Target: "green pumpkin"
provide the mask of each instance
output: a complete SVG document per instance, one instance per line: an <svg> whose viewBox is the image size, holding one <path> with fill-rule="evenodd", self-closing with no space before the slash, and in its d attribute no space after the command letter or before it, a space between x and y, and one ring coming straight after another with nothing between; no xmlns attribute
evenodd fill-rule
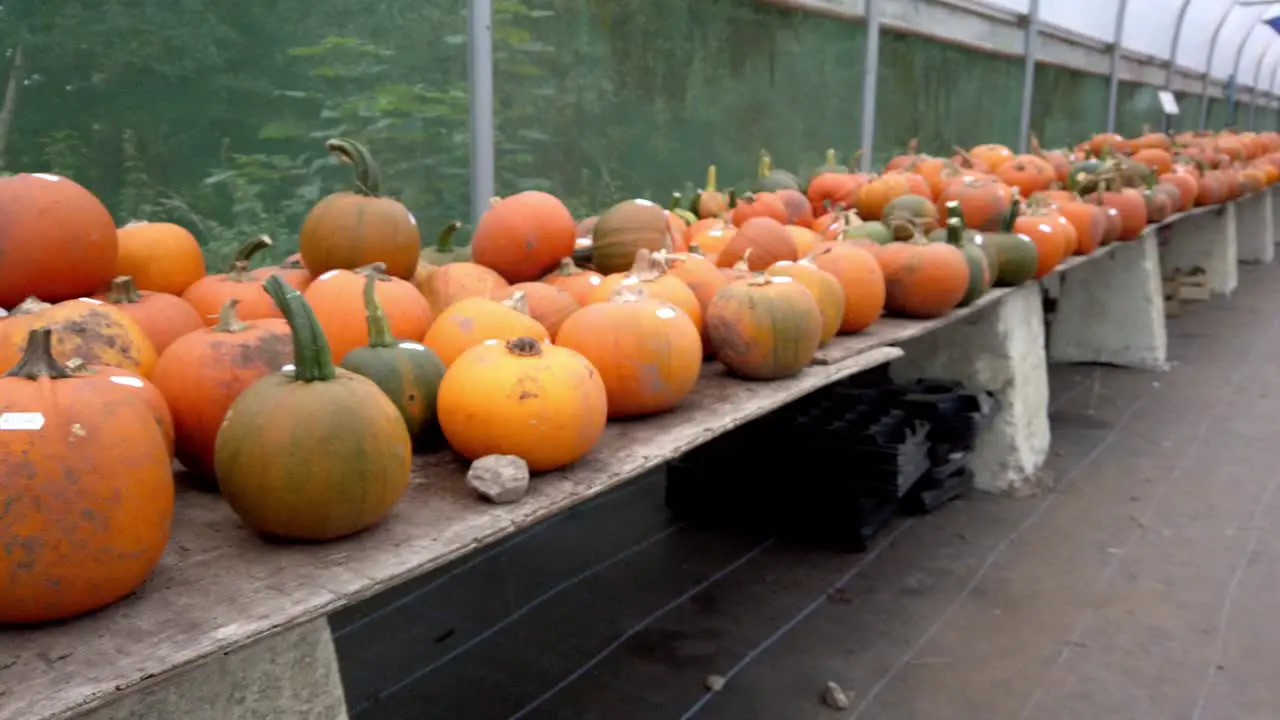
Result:
<svg viewBox="0 0 1280 720"><path fill-rule="evenodd" d="M827 149L824 164L815 169L814 176L818 175L831 173L836 174L845 174L849 173L849 167L838 163L835 149Z"/></svg>
<svg viewBox="0 0 1280 720"><path fill-rule="evenodd" d="M430 435L435 429L437 389L445 372L445 367L434 351L419 343L399 341L392 336L385 316L375 295L376 273L369 273L365 282L364 299L368 325L369 344L349 352L341 362L340 367L369 379L387 395L400 413L413 440L419 442Z"/></svg>
<svg viewBox="0 0 1280 720"><path fill-rule="evenodd" d="M1004 220L1001 232L984 234L983 239L983 250L990 246L990 251L996 258L995 269L995 285L1007 287L1017 286L1035 277L1038 266L1038 251L1033 241L1025 235L1013 231L1013 226L1018 214L1020 202L1015 200Z"/></svg>
<svg viewBox="0 0 1280 720"><path fill-rule="evenodd" d="M681 193L674 191L667 211L683 220L686 225L691 225L697 221L698 217L691 211L680 207L683 197Z"/></svg>
<svg viewBox="0 0 1280 720"><path fill-rule="evenodd" d="M986 236L981 232L964 226L963 212L959 202L954 200L945 203L947 220L958 219L963 229L963 242L967 245L971 245L977 248L984 254L988 268L992 278L988 285L988 289L994 280L998 259L993 245L986 242ZM948 230L945 226L929 234L928 239L933 242L948 242Z"/></svg>
<svg viewBox="0 0 1280 720"><path fill-rule="evenodd" d="M757 178L751 189L755 192L774 192L787 189L802 191L799 181L793 174L785 170L773 168L771 157L767 151L762 150L758 166Z"/></svg>
<svg viewBox="0 0 1280 720"><path fill-rule="evenodd" d="M986 256L982 249L976 245L965 241L964 227L962 220L951 218L947 221L946 234L946 241L959 249L964 257L969 269L969 282L966 292L958 306L962 307L967 306L977 300L991 287L992 279Z"/></svg>
<svg viewBox="0 0 1280 720"><path fill-rule="evenodd" d="M841 240L868 239L880 245L884 245L895 240L894 232L884 223L877 221L869 221L858 225L846 228L841 235Z"/></svg>
<svg viewBox="0 0 1280 720"><path fill-rule="evenodd" d="M907 194L895 198L884 207L882 213L882 221L893 230L894 238L900 241L910 241L915 235L917 230L926 235L940 227L938 210L934 202L919 195Z"/></svg>
<svg viewBox="0 0 1280 720"><path fill-rule="evenodd" d="M435 245L420 250L420 259L432 265L437 267L452 263L469 261L471 257L471 246L455 246L452 242L453 235L462 227L462 223L454 222L447 225L439 232Z"/></svg>

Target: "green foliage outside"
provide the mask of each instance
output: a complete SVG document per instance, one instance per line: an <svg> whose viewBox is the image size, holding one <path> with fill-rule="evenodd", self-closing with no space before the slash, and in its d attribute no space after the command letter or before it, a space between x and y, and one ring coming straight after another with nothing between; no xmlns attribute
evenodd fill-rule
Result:
<svg viewBox="0 0 1280 720"><path fill-rule="evenodd" d="M277 240L271 260L294 251L302 218L316 199L349 185L350 172L322 150L326 138L349 135L367 144L383 166L386 190L411 208L428 238L447 221L470 218L466 0L335 0L234 3L223 0L129 0L104 9L74 0L13 0L0 5L0 85L13 84L0 111L0 165L6 172L47 171L72 176L103 198L121 224L131 219L171 220L189 227L205 244L213 270L222 267L239 244L263 232ZM863 43L862 26L741 0L495 0L496 144L499 194L534 188L555 192L580 216L630 196L664 197L700 185L708 162L719 165L722 184L743 183L753 175L758 151L767 147L778 165L806 175L832 146L846 162L860 140ZM881 44L874 160L882 163L915 136L930 153L987 141L1016 143L1022 62L887 32ZM1104 126L1107 79L1041 64L1031 126L1047 147L1079 141ZM1122 83L1119 101L1119 131L1132 134L1161 122L1153 88ZM1184 97L1178 129L1198 122L1198 97ZM1225 123L1225 104L1210 103L1210 124ZM1276 112L1259 112L1260 127L1276 127Z"/></svg>

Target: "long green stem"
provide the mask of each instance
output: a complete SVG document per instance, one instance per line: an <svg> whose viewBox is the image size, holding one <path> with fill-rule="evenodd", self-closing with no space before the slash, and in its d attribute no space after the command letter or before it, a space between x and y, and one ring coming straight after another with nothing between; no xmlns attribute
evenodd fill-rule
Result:
<svg viewBox="0 0 1280 720"><path fill-rule="evenodd" d="M258 253L272 247L273 241L266 235L260 235L240 247L234 256L228 274L233 280L246 281L250 279L249 270L252 258Z"/></svg>
<svg viewBox="0 0 1280 720"><path fill-rule="evenodd" d="M71 373L54 357L52 350L52 330L46 327L31 330L28 335L26 348L20 361L6 373L4 377L17 377L30 380L41 378L61 379L71 377Z"/></svg>
<svg viewBox="0 0 1280 720"><path fill-rule="evenodd" d="M381 176L380 169L365 146L355 140L348 138L332 138L325 143L326 150L352 165L354 169L356 189L357 194L372 197L379 197L381 189Z"/></svg>
<svg viewBox="0 0 1280 720"><path fill-rule="evenodd" d="M437 236L436 243L436 251L442 253L450 253L455 249L452 243L452 237L462 226L461 222L455 221L443 227Z"/></svg>
<svg viewBox="0 0 1280 720"><path fill-rule="evenodd" d="M331 355L331 349L313 310L302 294L287 284L277 275L272 275L263 283L264 289L284 316L292 332L294 352L295 379L301 382L320 382L332 380L337 376Z"/></svg>
<svg viewBox="0 0 1280 720"><path fill-rule="evenodd" d="M947 220L947 239L948 243L958 248L963 247L964 231L963 223L960 219L952 217Z"/></svg>
<svg viewBox="0 0 1280 720"><path fill-rule="evenodd" d="M379 281L377 272L367 272L366 276L363 297L367 318L369 340L368 347L379 348L384 348L394 346L396 341L390 330L387 318L376 296L376 286Z"/></svg>

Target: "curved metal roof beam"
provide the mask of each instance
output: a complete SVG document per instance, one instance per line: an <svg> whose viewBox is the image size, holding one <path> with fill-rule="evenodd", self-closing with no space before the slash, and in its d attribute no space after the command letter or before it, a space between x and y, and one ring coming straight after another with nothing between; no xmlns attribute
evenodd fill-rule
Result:
<svg viewBox="0 0 1280 720"><path fill-rule="evenodd" d="M1201 130L1206 129L1207 125L1212 64L1222 32L1227 22L1236 10L1246 6L1241 6L1230 2L1216 25L1211 36L1205 64L1205 73L1202 87L1199 126ZM1280 2L1269 2L1261 5L1260 9L1250 23L1259 23L1269 8L1280 3ZM1238 70L1240 58L1238 53L1236 64ZM1241 42L1240 52L1242 53L1245 41ZM1245 39L1247 42L1248 34Z"/></svg>

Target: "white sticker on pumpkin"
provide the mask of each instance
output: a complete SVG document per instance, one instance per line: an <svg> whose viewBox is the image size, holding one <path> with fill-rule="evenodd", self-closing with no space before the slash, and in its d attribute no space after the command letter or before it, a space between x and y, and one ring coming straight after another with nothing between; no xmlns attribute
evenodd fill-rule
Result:
<svg viewBox="0 0 1280 720"><path fill-rule="evenodd" d="M9 412L0 414L0 431L8 430L23 431L33 431L40 430L45 423L45 418L41 412Z"/></svg>

